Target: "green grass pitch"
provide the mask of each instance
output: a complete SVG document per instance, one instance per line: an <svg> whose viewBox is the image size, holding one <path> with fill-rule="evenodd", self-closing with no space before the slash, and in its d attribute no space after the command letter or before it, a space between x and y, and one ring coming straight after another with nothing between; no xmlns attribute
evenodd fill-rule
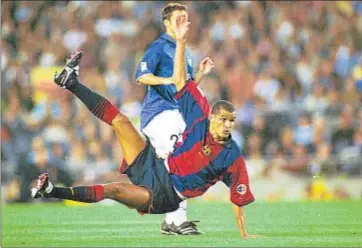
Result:
<svg viewBox="0 0 362 248"><path fill-rule="evenodd" d="M142 246L151 247L157 246L162 247L238 247L242 246L249 247L362 247L362 201L322 202L288 203L253 203L246 207L247 228L249 233L265 235L267 237L247 240L239 237L230 203L209 203L193 201L189 201L188 214L190 220L200 220L199 227L206 234L198 236L166 236L159 233L160 225L163 219L163 215L150 215L140 216L136 212L121 205L113 205L109 206L96 204L87 206L70 207L60 203L18 204L2 205L2 230L1 247L138 247Z"/></svg>

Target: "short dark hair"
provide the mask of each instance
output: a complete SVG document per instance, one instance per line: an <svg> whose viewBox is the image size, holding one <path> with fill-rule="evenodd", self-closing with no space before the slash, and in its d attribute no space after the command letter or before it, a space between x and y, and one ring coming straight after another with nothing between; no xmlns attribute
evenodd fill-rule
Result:
<svg viewBox="0 0 362 248"><path fill-rule="evenodd" d="M212 107L211 114L219 114L221 110L222 109L227 111L231 113L234 112L235 112L235 108L231 102L224 100L218 100L218 101L214 103Z"/></svg>
<svg viewBox="0 0 362 248"><path fill-rule="evenodd" d="M188 6L177 3L169 3L162 9L161 14L162 18L162 22L163 24L164 20L170 20L171 17L173 12L177 10L182 11L182 10L187 11L187 7ZM165 29L165 26L164 27Z"/></svg>

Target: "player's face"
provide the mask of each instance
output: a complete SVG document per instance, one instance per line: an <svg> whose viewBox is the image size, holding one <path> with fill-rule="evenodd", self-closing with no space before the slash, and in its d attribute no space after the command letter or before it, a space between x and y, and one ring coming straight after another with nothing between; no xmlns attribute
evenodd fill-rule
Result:
<svg viewBox="0 0 362 248"><path fill-rule="evenodd" d="M210 122L210 130L212 135L214 139L225 139L229 138L230 135L233 128L235 124L236 114L235 112L229 112L223 109L221 109L220 113L219 113L215 115L211 115Z"/></svg>
<svg viewBox="0 0 362 248"><path fill-rule="evenodd" d="M186 21L188 21L188 15L187 11L183 10L177 10L173 11L170 19L170 23L171 25L169 27L171 32L174 33L174 28L176 25L176 17L180 15L186 15Z"/></svg>

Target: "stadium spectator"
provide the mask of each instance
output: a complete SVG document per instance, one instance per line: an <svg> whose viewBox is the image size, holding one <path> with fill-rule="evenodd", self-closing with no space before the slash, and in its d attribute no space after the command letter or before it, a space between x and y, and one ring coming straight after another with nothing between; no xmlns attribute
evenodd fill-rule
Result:
<svg viewBox="0 0 362 248"><path fill-rule="evenodd" d="M303 175L307 174L308 170L308 154L306 148L302 145L295 145L294 148L292 156L291 160L290 158L287 163L283 165L282 170L283 170L290 173L294 175Z"/></svg>
<svg viewBox="0 0 362 248"><path fill-rule="evenodd" d="M321 143L317 145L316 150L316 154L314 158L311 161L309 165L309 171L312 175L319 176L321 175L326 176L335 174L336 176L338 167L337 161L332 155L331 147L329 144L325 143Z"/></svg>
<svg viewBox="0 0 362 248"><path fill-rule="evenodd" d="M262 177L266 169L267 163L263 157L261 152L262 146L262 140L260 135L256 133L252 133L254 134L249 135L247 141L247 148L248 153L246 153L246 158L247 156L246 162L245 160L247 166L249 175L251 179L251 180Z"/></svg>
<svg viewBox="0 0 362 248"><path fill-rule="evenodd" d="M294 130L294 139L296 144L298 145L300 144L307 148L309 149L307 150L312 150L312 140L314 131L312 126L311 125L310 117L305 114L301 114L303 115L299 116L297 125L295 129Z"/></svg>
<svg viewBox="0 0 362 248"><path fill-rule="evenodd" d="M280 135L280 144L281 144L280 148L282 152L287 158L291 158L293 153L294 145L295 147L294 136L293 138L294 134L293 129L289 127L285 127L282 131Z"/></svg>
<svg viewBox="0 0 362 248"><path fill-rule="evenodd" d="M64 165L62 160L66 157L61 154L63 151L57 149L63 149L55 144L53 152L47 148L46 144L43 138L38 136L33 139L32 144L32 152L28 155L26 164L25 162L19 172L19 176L21 185L20 188L20 194L19 201L24 202L29 201L30 196L29 193L29 188L32 184L36 175L44 171L50 171L53 173L57 183L62 183L68 186L72 185L73 182L69 173L65 170ZM62 157L62 159L57 158L57 155ZM55 154L53 153L55 149Z"/></svg>
<svg viewBox="0 0 362 248"><path fill-rule="evenodd" d="M339 117L339 126L335 132L332 135L331 141L333 146L333 154L337 154L343 150L343 148L344 148L353 144L353 139L354 129L352 120L341 114Z"/></svg>

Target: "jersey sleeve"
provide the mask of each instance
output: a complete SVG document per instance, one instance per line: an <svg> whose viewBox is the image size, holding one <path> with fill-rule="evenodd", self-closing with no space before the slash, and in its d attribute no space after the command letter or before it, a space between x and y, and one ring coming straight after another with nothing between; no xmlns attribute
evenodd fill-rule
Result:
<svg viewBox="0 0 362 248"><path fill-rule="evenodd" d="M156 69L161 57L160 46L158 43L152 43L146 50L141 60L137 66L136 74L135 75L136 81L137 83L139 79L145 75L150 74L155 74Z"/></svg>
<svg viewBox="0 0 362 248"><path fill-rule="evenodd" d="M245 163L243 158L240 155L229 168L224 175L223 181L230 189L230 198L231 202L239 206L243 206L249 204L255 200L250 188L249 183L249 179Z"/></svg>
<svg viewBox="0 0 362 248"><path fill-rule="evenodd" d="M208 118L210 110L210 106L206 98L199 87L198 87L197 83L191 80L184 86L184 88L177 93L175 97L178 101L180 108L180 110L186 123L186 130L193 126L195 122L196 122L202 119Z"/></svg>

